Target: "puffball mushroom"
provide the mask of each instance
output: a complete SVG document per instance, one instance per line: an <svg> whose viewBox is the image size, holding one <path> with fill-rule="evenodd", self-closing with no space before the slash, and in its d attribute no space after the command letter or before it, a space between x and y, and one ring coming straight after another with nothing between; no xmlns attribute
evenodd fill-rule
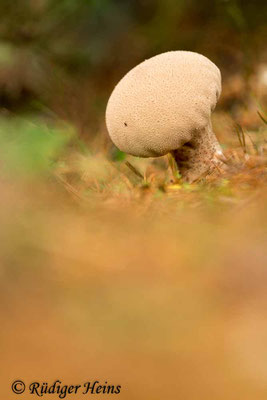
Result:
<svg viewBox="0 0 267 400"><path fill-rule="evenodd" d="M211 116L221 92L221 76L220 71L216 65L204 56L194 52L184 51L171 51L153 57L141 63L131 70L122 78L113 91L108 102L106 112L106 124L111 140L122 152L141 157L157 157L172 153L176 161L180 173L185 181L192 182L214 169L216 164L222 165L222 150L212 129Z"/></svg>

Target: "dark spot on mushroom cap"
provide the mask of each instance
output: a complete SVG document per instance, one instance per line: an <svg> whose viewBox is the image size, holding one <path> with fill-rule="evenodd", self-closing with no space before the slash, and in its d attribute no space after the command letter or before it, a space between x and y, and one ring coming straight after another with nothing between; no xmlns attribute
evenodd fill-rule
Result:
<svg viewBox="0 0 267 400"><path fill-rule="evenodd" d="M128 126L126 122L123 123L125 124L123 125Z"/></svg>

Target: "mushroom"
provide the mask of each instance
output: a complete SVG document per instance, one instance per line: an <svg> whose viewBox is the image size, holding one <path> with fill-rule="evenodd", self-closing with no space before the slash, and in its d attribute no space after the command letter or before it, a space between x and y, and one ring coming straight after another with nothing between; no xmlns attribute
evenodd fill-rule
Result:
<svg viewBox="0 0 267 400"><path fill-rule="evenodd" d="M153 57L141 63L131 70L122 78L113 91L108 102L106 112L106 124L111 140L122 152L141 157L159 157L172 152L183 180L192 182L223 165L223 152L212 129L211 120L211 114L215 107L221 91L221 76L220 71L214 63L204 56L194 52L184 51L171 51Z"/></svg>

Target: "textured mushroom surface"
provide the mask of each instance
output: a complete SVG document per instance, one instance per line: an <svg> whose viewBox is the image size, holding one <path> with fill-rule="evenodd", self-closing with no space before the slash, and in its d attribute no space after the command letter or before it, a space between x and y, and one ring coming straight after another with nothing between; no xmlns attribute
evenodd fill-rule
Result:
<svg viewBox="0 0 267 400"><path fill-rule="evenodd" d="M182 51L173 51L158 55L147 60L138 65L126 74L116 86L108 102L106 113L106 122L109 134L115 145L121 150L129 154L144 157L155 157L164 155L170 152L174 152L178 166L186 172L189 168L194 168L195 160L201 170L205 170L206 161L212 158L214 153L220 148L216 138L212 131L210 119L211 113L215 107L221 91L221 75L218 67L207 58L197 53ZM205 159L205 163L199 164L201 157ZM203 153L203 157L199 153Z"/></svg>

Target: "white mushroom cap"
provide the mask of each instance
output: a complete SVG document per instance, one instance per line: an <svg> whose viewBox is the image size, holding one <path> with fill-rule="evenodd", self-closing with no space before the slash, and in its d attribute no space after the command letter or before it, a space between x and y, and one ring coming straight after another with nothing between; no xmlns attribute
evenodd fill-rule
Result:
<svg viewBox="0 0 267 400"><path fill-rule="evenodd" d="M109 134L113 142L120 150L136 156L147 157L161 156L179 148L186 142L191 140L196 130L203 129L210 121L210 115L216 104L221 91L221 75L219 69L207 58L197 53L185 51L173 51L158 55L147 60L138 65L125 75L115 88L109 99L106 112L106 122Z"/></svg>

